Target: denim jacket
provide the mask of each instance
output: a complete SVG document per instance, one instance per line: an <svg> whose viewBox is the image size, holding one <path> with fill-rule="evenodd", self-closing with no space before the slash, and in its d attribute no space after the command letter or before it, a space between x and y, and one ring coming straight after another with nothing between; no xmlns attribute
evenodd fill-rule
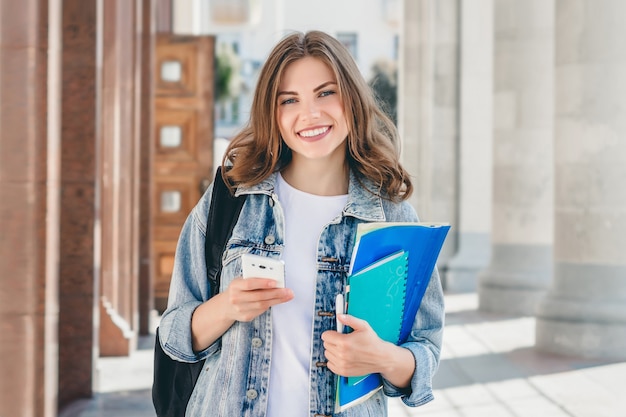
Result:
<svg viewBox="0 0 626 417"><path fill-rule="evenodd" d="M189 215L182 230L178 243L167 308L160 321L160 342L165 352L174 359L185 362L206 360L187 407L186 417L263 417L266 413L272 343L271 309L249 322L235 322L224 335L205 350L195 353L192 348L191 317L195 309L209 298L210 289L205 270L204 248L207 218L212 188L212 184ZM401 345L411 351L415 359L415 371L409 388L400 389L385 381L382 389L369 399L342 412L334 414L335 376L327 367L321 334L335 327L334 307L335 295L344 290L358 223L378 221L417 221L417 214L408 202L394 203L374 195L366 189L376 189L366 180L359 181L351 172L348 200L341 214L322 229L319 240L317 259L318 272L315 296L310 373L310 393L309 416L331 416L344 417L387 416L387 402L385 396L400 397L408 406L419 406L433 399L431 382L438 365L442 338L444 300L438 273L434 272L413 325L408 341ZM284 222L283 213L274 190L276 173L262 182L249 188L238 187L236 195L247 194L247 198L222 258L222 268L220 291L224 291L234 278L241 275L240 255L249 252L279 259L284 245Z"/></svg>

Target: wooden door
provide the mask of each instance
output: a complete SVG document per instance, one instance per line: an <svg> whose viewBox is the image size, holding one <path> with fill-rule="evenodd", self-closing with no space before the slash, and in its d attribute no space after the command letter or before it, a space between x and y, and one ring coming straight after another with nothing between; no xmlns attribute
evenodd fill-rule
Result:
<svg viewBox="0 0 626 417"><path fill-rule="evenodd" d="M213 89L214 37L177 36L169 34L159 34L156 41L155 90L155 128L152 185L153 207L152 224L154 289L155 307L161 314L166 306L176 245L183 223L212 178L213 170Z"/></svg>

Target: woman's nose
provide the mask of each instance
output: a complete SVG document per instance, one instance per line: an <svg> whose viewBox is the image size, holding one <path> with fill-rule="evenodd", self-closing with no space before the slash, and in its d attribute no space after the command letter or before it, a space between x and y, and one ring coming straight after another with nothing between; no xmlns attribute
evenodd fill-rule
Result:
<svg viewBox="0 0 626 417"><path fill-rule="evenodd" d="M318 106L314 103L309 103L304 110L303 115L303 119L316 119L320 117L321 113Z"/></svg>

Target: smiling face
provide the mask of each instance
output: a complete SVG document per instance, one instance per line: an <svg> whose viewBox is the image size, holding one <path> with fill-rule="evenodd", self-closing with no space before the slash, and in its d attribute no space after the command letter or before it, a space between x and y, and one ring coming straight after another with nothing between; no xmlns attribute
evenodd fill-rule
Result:
<svg viewBox="0 0 626 417"><path fill-rule="evenodd" d="M335 76L331 69L320 59L312 57L305 57L292 63L286 68L278 89L277 104L277 120L280 132L283 139L292 152L292 163L301 163L301 161L315 161L344 164L345 160L346 139L349 131Z"/></svg>

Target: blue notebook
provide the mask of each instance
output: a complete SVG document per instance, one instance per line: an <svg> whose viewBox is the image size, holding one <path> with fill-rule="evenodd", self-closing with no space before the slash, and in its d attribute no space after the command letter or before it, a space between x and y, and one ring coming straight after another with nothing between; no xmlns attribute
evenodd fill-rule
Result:
<svg viewBox="0 0 626 417"><path fill-rule="evenodd" d="M358 226L355 246L353 251L348 280L349 287L346 294L348 314L353 314L366 303L355 301L363 296L353 293L353 277L362 272L368 273L377 265L386 264L387 257L400 254L407 257L406 291L403 297L395 297L393 307L397 315L397 309L403 309L399 326L399 334L395 343L399 345L407 340L420 304L433 272L438 257L450 227L450 224L436 223L401 223L383 222L381 223L365 223ZM351 406L362 402L382 388L382 377L378 374L372 374L362 377L337 377L335 412L343 411ZM374 308L370 304L368 308ZM373 328L372 322L368 319Z"/></svg>
<svg viewBox="0 0 626 417"><path fill-rule="evenodd" d="M438 257L450 227L447 223L402 223L384 222L382 223L368 223L360 224L357 233L357 240L352 257L349 275L353 275L375 262L391 254L403 250L409 253L407 284L407 296L405 302L404 315L400 335L400 344L406 340L411 330L414 319L433 272Z"/></svg>

